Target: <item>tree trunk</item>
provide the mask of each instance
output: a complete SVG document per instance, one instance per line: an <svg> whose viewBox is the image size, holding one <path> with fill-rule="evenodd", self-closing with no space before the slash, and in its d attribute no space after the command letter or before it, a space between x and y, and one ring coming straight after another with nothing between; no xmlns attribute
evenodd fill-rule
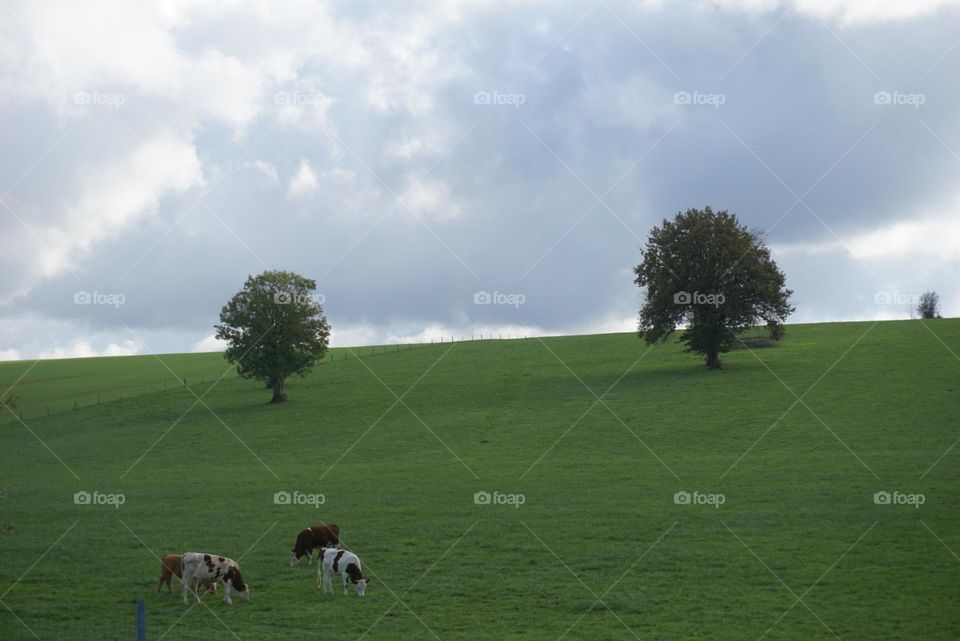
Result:
<svg viewBox="0 0 960 641"><path fill-rule="evenodd" d="M265 388L270 389L274 387L276 383L277 377L273 376L271 376L266 380L265 384Z"/></svg>
<svg viewBox="0 0 960 641"><path fill-rule="evenodd" d="M271 377L273 395L270 403L283 403L287 402L287 397L285 393L283 393L284 379L280 376Z"/></svg>
<svg viewBox="0 0 960 641"><path fill-rule="evenodd" d="M721 363L717 352L713 351L708 351L706 354L706 358L705 360L706 366L710 369L721 369Z"/></svg>

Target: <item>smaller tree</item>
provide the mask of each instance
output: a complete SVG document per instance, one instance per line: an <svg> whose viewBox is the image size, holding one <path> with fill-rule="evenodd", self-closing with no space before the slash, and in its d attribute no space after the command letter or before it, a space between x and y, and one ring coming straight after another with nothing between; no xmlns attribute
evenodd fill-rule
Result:
<svg viewBox="0 0 960 641"><path fill-rule="evenodd" d="M917 310L921 318L926 319L940 318L939 305L939 297L936 292L930 291L922 294L918 302Z"/></svg>
<svg viewBox="0 0 960 641"><path fill-rule="evenodd" d="M292 272L269 271L248 278L243 288L222 308L219 325L215 325L216 337L229 343L225 355L228 361L235 364L239 375L244 378L266 381L273 392L271 403L287 402L284 388L286 379L293 375L304 376L311 370L314 363L323 357L328 347L330 328L316 294L316 282Z"/></svg>

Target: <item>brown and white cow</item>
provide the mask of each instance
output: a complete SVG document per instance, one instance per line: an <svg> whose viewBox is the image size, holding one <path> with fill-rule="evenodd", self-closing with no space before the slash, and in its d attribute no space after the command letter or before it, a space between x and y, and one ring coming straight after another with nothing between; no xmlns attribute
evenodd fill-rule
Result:
<svg viewBox="0 0 960 641"><path fill-rule="evenodd" d="M221 583L224 587L224 602L232 606L231 591L236 592L239 597L244 600L250 600L249 586L245 582L236 563L231 559L221 556L194 552L184 554L182 558L183 582L183 596L184 604L188 604L188 591L192 589L195 597L200 601L197 591L197 583L206 580Z"/></svg>
<svg viewBox="0 0 960 641"><path fill-rule="evenodd" d="M293 567L299 564L302 557L307 557L308 564L312 562L312 553L314 549L328 547L340 548L339 525L335 524L329 525L317 525L306 528L299 532L290 557L290 566Z"/></svg>
<svg viewBox="0 0 960 641"><path fill-rule="evenodd" d="M332 592L332 575L341 575L343 580L344 595L348 595L348 581L355 584L357 595L364 598L366 585L370 582L364 578L359 558L353 553L343 549L327 548L321 548L318 557L317 584L322 587L324 593Z"/></svg>
<svg viewBox="0 0 960 641"><path fill-rule="evenodd" d="M172 591L171 584L173 575L182 580L182 555L178 554L167 554L162 558L161 565L161 575L157 587L157 593L161 590L162 585L165 583L168 588L168 592ZM208 592L216 592L216 583L209 580L204 580L200 582L206 587Z"/></svg>

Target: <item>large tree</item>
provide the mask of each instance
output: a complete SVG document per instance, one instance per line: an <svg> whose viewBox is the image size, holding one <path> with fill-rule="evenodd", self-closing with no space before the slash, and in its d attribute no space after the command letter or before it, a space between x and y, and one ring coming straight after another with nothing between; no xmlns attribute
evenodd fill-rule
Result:
<svg viewBox="0 0 960 641"><path fill-rule="evenodd" d="M292 272L268 271L256 276L250 276L242 289L223 308L220 315L220 324L216 325L216 337L228 342L226 357L228 361L235 364L241 377L267 381L273 392L272 403L287 401L284 391L285 380L292 375L305 376L311 369L313 364L322 358L328 347L330 328L316 294L316 282Z"/></svg>
<svg viewBox="0 0 960 641"><path fill-rule="evenodd" d="M645 301L639 315L638 333L649 344L664 340L680 326L686 326L680 338L690 352L704 355L707 368L718 369L722 366L718 355L727 351L736 343L738 333L764 322L774 336L782 332L782 323L794 309L788 301L792 291L785 288L785 277L772 259L761 235L742 226L734 215L724 211L714 212L708 207L702 210L690 209L652 229L643 253L643 262L635 268L635 283L646 291Z"/></svg>

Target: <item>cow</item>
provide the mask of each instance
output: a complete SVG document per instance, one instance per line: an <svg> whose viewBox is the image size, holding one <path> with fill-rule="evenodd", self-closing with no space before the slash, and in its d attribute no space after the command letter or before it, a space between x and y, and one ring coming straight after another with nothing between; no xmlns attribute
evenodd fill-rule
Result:
<svg viewBox="0 0 960 641"><path fill-rule="evenodd" d="M364 598L366 585L370 582L364 579L359 558L353 553L346 550L334 548L321 548L317 560L317 581L318 587L322 587L324 593L333 592L332 583L332 575L339 575L343 578L344 596L348 596L348 581L355 584L357 595Z"/></svg>
<svg viewBox="0 0 960 641"><path fill-rule="evenodd" d="M182 560L183 582L183 598L185 606L189 603L187 593L192 589L195 597L200 601L197 591L197 583L205 579L221 583L224 587L224 600L227 604L232 605L231 592L235 592L243 600L250 600L250 588L245 582L237 565L233 560L226 557L208 554L192 552L184 554Z"/></svg>
<svg viewBox="0 0 960 641"><path fill-rule="evenodd" d="M173 575L182 580L182 555L178 554L166 554L161 561L161 574L156 591L159 592L164 582L168 588L168 592L172 591L171 584ZM209 580L204 580L200 582L206 587L208 592L216 593L216 583Z"/></svg>
<svg viewBox="0 0 960 641"><path fill-rule="evenodd" d="M294 567L299 564L302 557L307 557L308 563L312 563L312 553L315 548L333 547L340 548L339 525L335 524L329 525L317 525L306 528L299 532L290 557L290 566Z"/></svg>

